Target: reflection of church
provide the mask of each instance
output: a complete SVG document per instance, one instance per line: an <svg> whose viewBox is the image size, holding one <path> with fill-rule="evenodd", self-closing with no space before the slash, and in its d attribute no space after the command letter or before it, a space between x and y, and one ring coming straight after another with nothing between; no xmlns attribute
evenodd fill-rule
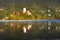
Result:
<svg viewBox="0 0 60 40"><path fill-rule="evenodd" d="M32 26L33 25L28 25L23 27L23 32L26 33L27 33L27 30L30 30Z"/></svg>

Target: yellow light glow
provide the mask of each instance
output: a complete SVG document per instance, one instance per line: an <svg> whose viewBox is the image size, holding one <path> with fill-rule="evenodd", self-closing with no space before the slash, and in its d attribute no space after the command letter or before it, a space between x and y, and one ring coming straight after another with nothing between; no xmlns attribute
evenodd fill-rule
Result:
<svg viewBox="0 0 60 40"><path fill-rule="evenodd" d="M1 20L5 20L7 19L3 19Z"/></svg>
<svg viewBox="0 0 60 40"><path fill-rule="evenodd" d="M6 17L7 20L9 17Z"/></svg>
<svg viewBox="0 0 60 40"><path fill-rule="evenodd" d="M13 17L12 13L10 16Z"/></svg>
<svg viewBox="0 0 60 40"><path fill-rule="evenodd" d="M13 23L11 23L10 26L13 26Z"/></svg>

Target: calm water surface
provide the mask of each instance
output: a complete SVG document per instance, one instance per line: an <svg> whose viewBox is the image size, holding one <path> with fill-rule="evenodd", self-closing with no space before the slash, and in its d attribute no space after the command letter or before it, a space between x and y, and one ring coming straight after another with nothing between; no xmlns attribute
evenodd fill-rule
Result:
<svg viewBox="0 0 60 40"><path fill-rule="evenodd" d="M48 21L50 22L0 22L0 39L2 40L6 39L7 40L11 39L9 40L18 40L16 39L25 40L60 40L59 37L60 39L60 22L52 22Z"/></svg>

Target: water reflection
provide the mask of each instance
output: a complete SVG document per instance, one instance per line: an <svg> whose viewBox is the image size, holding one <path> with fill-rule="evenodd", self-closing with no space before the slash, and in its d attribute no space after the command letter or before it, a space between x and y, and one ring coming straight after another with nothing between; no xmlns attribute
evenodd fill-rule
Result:
<svg viewBox="0 0 60 40"><path fill-rule="evenodd" d="M0 22L0 35L2 35L2 38L8 37L6 38L10 37L9 38L11 37L16 38L28 39L32 39L37 38L37 39L42 38L60 38L60 22Z"/></svg>

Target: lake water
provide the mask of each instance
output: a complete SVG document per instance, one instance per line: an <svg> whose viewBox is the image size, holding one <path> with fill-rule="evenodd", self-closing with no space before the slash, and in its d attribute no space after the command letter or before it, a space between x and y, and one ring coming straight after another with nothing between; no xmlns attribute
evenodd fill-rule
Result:
<svg viewBox="0 0 60 40"><path fill-rule="evenodd" d="M59 37L60 39L60 20L58 21L56 20L52 21L54 20L50 21L47 21L49 20L45 21L44 20L42 21L24 21L26 22L23 21L19 22L21 21L17 22L13 21L15 22L9 22L5 21L7 22L1 22L0 20L0 39L2 40L6 39L7 40L11 39L9 40L18 40L16 39L25 40L60 40Z"/></svg>

